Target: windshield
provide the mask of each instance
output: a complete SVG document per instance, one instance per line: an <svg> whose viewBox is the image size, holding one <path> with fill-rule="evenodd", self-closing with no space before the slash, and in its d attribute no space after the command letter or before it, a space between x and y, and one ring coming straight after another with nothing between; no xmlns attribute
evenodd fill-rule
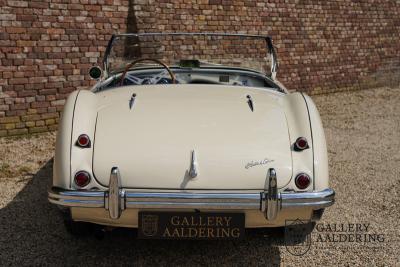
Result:
<svg viewBox="0 0 400 267"><path fill-rule="evenodd" d="M183 67L187 67L220 66L249 69L268 74L271 65L268 44L268 37L264 36L250 35L225 34L205 33L175 33L171 34L155 33L148 33L144 34L129 34L115 35L109 45L107 49L104 61L104 67L107 74L115 73L120 71L129 63L137 59L144 58L158 59L170 66ZM139 67L144 65L149 66L155 64L150 62L144 62L134 66Z"/></svg>

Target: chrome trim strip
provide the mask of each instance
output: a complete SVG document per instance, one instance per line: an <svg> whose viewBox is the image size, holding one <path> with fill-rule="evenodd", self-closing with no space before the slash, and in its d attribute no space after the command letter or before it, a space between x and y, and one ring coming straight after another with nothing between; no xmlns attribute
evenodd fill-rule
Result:
<svg viewBox="0 0 400 267"><path fill-rule="evenodd" d="M61 200L49 199L49 201L50 203L62 206L71 207L78 207L97 208L104 208L104 200Z"/></svg>
<svg viewBox="0 0 400 267"><path fill-rule="evenodd" d="M77 206L98 207L104 207L105 199L105 192L89 191L66 191L54 188L48 192L48 198L51 203L64 206Z"/></svg>
<svg viewBox="0 0 400 267"><path fill-rule="evenodd" d="M126 192L126 208L172 208L213 209L251 209L258 210L260 207L260 195L258 194L218 193L149 193L138 193Z"/></svg>
<svg viewBox="0 0 400 267"><path fill-rule="evenodd" d="M281 193L282 200L286 202L298 202L299 200L310 201L314 201L318 199L318 201L325 199L328 200L334 200L335 192L331 189L329 188L321 191L307 192L299 192Z"/></svg>
<svg viewBox="0 0 400 267"><path fill-rule="evenodd" d="M260 199L259 193L193 193L189 192L173 193L144 192L126 192L126 196L127 200L131 199L139 199L143 200L150 199L152 200L157 199L170 199L186 201L195 200L201 200L205 202L211 202L215 201L218 202L230 200L232 202L252 202L256 200L259 201Z"/></svg>
<svg viewBox="0 0 400 267"><path fill-rule="evenodd" d="M53 188L49 192L49 197L66 198L89 198L89 199L93 198L104 197L104 191L78 191L64 190Z"/></svg>
<svg viewBox="0 0 400 267"><path fill-rule="evenodd" d="M210 210L208 209L215 210L259 210L259 202L253 203L234 203L226 202L228 203L220 202L193 202L189 203L181 202L156 202L152 201L140 202L133 202L127 201L126 204L127 208L146 209L205 209Z"/></svg>

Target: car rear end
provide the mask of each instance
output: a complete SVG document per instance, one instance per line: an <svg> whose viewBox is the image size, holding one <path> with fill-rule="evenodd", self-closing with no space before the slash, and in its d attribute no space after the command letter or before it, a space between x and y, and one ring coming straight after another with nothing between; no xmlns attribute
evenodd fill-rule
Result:
<svg viewBox="0 0 400 267"><path fill-rule="evenodd" d="M287 94L253 88L242 88L229 86L191 85L168 85L168 87L150 86L126 87L94 94L88 91L80 91L72 95L66 105L67 110L61 119L55 162L53 186L48 193L50 202L70 209L73 220L112 226L138 228L143 238L198 238L241 237L244 228L285 226L286 220L318 220L324 209L334 203L334 191L328 187L328 175L325 139L318 113L310 98L300 93ZM135 94L135 104L129 103Z"/></svg>

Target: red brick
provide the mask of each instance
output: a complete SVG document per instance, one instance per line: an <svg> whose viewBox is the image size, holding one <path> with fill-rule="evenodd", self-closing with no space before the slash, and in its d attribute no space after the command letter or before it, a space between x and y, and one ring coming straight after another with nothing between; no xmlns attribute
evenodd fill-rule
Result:
<svg viewBox="0 0 400 267"><path fill-rule="evenodd" d="M47 77L32 77L30 78L29 79L29 83L45 83L49 80L48 79Z"/></svg>
<svg viewBox="0 0 400 267"><path fill-rule="evenodd" d="M11 117L4 117L0 118L0 124L15 123L20 122L20 118L18 117L13 117L9 116Z"/></svg>
<svg viewBox="0 0 400 267"><path fill-rule="evenodd" d="M47 102L32 102L31 105L32 108L44 108L49 106L49 103Z"/></svg>
<svg viewBox="0 0 400 267"><path fill-rule="evenodd" d="M14 79L10 79L9 82L11 84L24 84L28 83L28 79L26 78L12 78Z"/></svg>
<svg viewBox="0 0 400 267"><path fill-rule="evenodd" d="M45 126L41 126L39 127L35 127L29 128L29 133L35 133L44 132L48 131L48 128Z"/></svg>
<svg viewBox="0 0 400 267"><path fill-rule="evenodd" d="M29 1L29 7L32 8L43 9L47 9L49 6L49 4L45 2L39 2Z"/></svg>
<svg viewBox="0 0 400 267"><path fill-rule="evenodd" d="M26 7L28 6L28 2L26 1L9 0L8 0L8 2L7 0L8 6L13 7Z"/></svg>
<svg viewBox="0 0 400 267"><path fill-rule="evenodd" d="M27 134L29 130L26 128L22 128L20 129L16 129L8 130L8 135L20 135Z"/></svg>
<svg viewBox="0 0 400 267"><path fill-rule="evenodd" d="M48 30L47 28L47 33L52 35L59 34L63 34L65 33L65 29L55 28L49 28Z"/></svg>
<svg viewBox="0 0 400 267"><path fill-rule="evenodd" d="M25 33L27 32L27 28L17 27L6 27L6 29L7 33L14 34Z"/></svg>
<svg viewBox="0 0 400 267"><path fill-rule="evenodd" d="M84 6L80 4L68 4L68 9L71 10L83 10L84 8Z"/></svg>
<svg viewBox="0 0 400 267"><path fill-rule="evenodd" d="M36 115L37 114L33 115L29 115L23 116L22 115L21 120L25 122L30 121L35 121L40 119L41 118L40 115Z"/></svg>
<svg viewBox="0 0 400 267"><path fill-rule="evenodd" d="M12 105L10 106L10 110L27 110L25 109L29 108L29 103L20 103L22 104L18 104Z"/></svg>
<svg viewBox="0 0 400 267"><path fill-rule="evenodd" d="M0 106L0 111L5 111L9 110L9 105L5 105L3 104L1 105Z"/></svg>
<svg viewBox="0 0 400 267"><path fill-rule="evenodd" d="M35 15L17 15L16 19L19 21L33 21L37 20L37 16Z"/></svg>

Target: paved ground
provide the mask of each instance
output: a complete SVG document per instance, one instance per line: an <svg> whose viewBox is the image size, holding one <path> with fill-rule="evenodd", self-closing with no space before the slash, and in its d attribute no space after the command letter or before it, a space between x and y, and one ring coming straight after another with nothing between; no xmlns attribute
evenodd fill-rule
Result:
<svg viewBox="0 0 400 267"><path fill-rule="evenodd" d="M46 190L51 178L55 134L46 134L28 138L0 138L0 266L11 265L185 265L219 264L224 265L276 265L291 266L312 265L319 266L348 265L371 266L395 266L400 264L400 210L399 206L400 172L400 89L387 89L383 88L358 92L333 94L313 97L319 107L325 128L329 148L331 183L337 194L337 203L327 211L311 237L312 243L311 249L302 257L291 255L282 243L282 239L270 238L255 234L242 241L207 242L175 241L145 241L135 240L131 231L124 230L107 234L101 241L93 237L76 239L66 233L57 210L46 201ZM339 228L333 229L334 225L348 227L348 223L355 224L367 224L367 229L359 227L358 232L341 232ZM363 242L349 240L355 233L359 235Z"/></svg>

